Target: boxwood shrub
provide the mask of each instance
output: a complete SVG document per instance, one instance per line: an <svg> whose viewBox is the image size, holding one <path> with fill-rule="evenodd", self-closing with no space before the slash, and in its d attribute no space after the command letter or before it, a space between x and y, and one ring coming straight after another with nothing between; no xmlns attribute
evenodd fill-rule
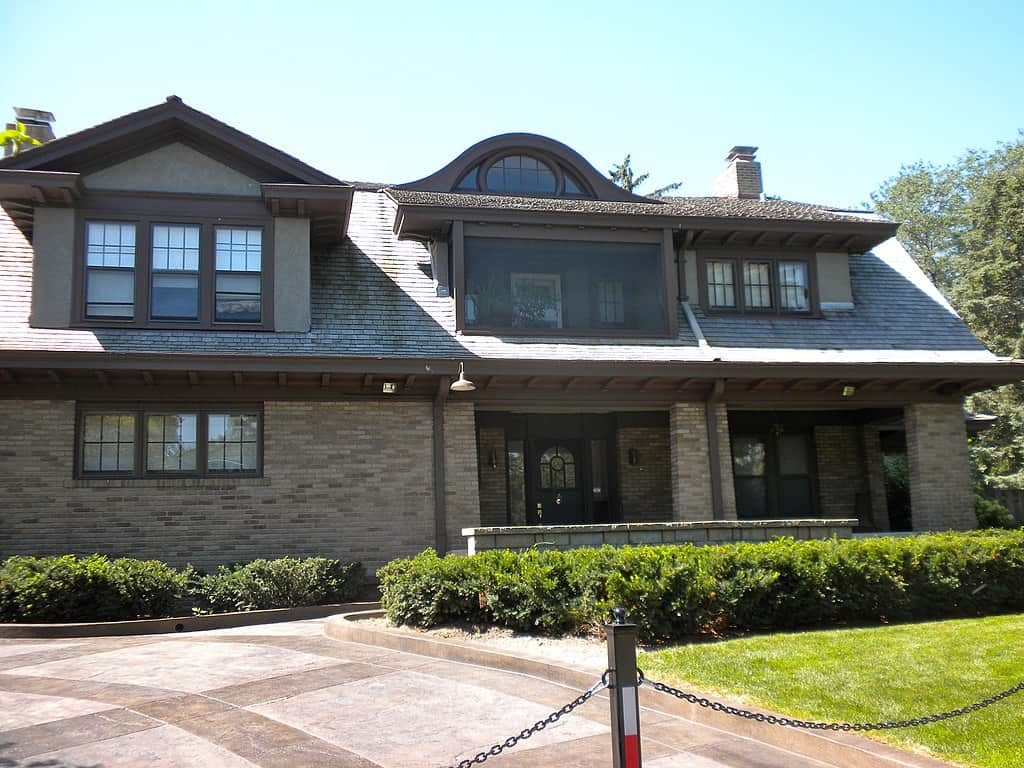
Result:
<svg viewBox="0 0 1024 768"><path fill-rule="evenodd" d="M431 549L413 558L392 561L378 571L383 605L393 623L424 627L453 623L491 624L526 632L564 633L603 623L614 605L626 606L646 642L675 640L694 635L812 627L836 624L920 620L1024 610L1024 531L987 530L908 537L813 541L776 540L771 542L700 547L690 545L523 552L489 551L470 557L438 557Z"/></svg>
<svg viewBox="0 0 1024 768"><path fill-rule="evenodd" d="M0 621L46 622L119 620L165 616L172 610L182 595L186 584L186 575L161 562L153 560L145 561L127 558L112 559L97 554L82 557L71 555L48 557L13 556L0 563Z"/></svg>

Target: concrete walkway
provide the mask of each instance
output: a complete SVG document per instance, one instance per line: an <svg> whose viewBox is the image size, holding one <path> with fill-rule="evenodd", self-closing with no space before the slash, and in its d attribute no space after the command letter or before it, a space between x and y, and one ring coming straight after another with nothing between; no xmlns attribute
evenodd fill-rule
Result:
<svg viewBox="0 0 1024 768"><path fill-rule="evenodd" d="M572 700L580 691L527 676L327 638L320 620L173 635L63 640L0 640L0 768L150 766L298 768L304 766L369 767L446 766L491 747ZM651 768L817 768L830 765L664 713L642 711L644 765ZM611 765L607 699L594 698L570 715L500 757L489 759L487 765L574 768Z"/></svg>

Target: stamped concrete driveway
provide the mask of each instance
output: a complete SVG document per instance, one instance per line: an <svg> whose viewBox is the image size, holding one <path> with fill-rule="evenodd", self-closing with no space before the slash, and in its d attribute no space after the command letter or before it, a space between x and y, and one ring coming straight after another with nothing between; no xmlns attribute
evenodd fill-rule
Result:
<svg viewBox="0 0 1024 768"><path fill-rule="evenodd" d="M329 639L323 635L322 620L146 637L51 640L0 640L0 766L7 768L149 766L299 767L304 766L445 766L471 756L542 718L574 698L578 691L523 675ZM821 768L822 763L665 714L642 711L644 763L649 768ZM487 765L571 767L611 765L607 699L597 696L570 715Z"/></svg>

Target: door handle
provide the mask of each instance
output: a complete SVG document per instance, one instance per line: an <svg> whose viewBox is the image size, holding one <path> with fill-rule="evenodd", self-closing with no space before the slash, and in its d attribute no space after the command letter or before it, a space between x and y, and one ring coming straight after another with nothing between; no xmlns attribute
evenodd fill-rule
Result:
<svg viewBox="0 0 1024 768"><path fill-rule="evenodd" d="M562 497L561 493L557 493L555 499L556 506L557 505L561 505L562 503Z"/></svg>
<svg viewBox="0 0 1024 768"><path fill-rule="evenodd" d="M536 506L536 512L538 521L542 520L543 514L543 506L541 502L538 502Z"/></svg>

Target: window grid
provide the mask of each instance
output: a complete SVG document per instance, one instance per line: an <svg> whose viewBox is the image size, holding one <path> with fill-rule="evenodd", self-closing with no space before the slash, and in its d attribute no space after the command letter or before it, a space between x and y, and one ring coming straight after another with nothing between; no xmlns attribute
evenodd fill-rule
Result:
<svg viewBox="0 0 1024 768"><path fill-rule="evenodd" d="M624 325L624 290L622 281L598 281L598 298L599 322L605 325Z"/></svg>
<svg viewBox="0 0 1024 768"><path fill-rule="evenodd" d="M159 319L199 320L199 294L200 224L173 225L156 223L152 227L151 298L151 318Z"/></svg>
<svg viewBox="0 0 1024 768"><path fill-rule="evenodd" d="M85 276L86 294L85 312L87 317L133 318L134 314L136 229L133 223L89 221L86 225L86 272Z"/></svg>
<svg viewBox="0 0 1024 768"><path fill-rule="evenodd" d="M573 453L566 446L557 445L546 449L541 456L539 464L541 488L555 490L569 489L576 488L576 480L575 461Z"/></svg>
<svg viewBox="0 0 1024 768"><path fill-rule="evenodd" d="M258 457L257 453L259 430L257 417L252 415L234 414L208 414L207 465L208 470L231 472L254 471L258 468Z"/></svg>
<svg viewBox="0 0 1024 768"><path fill-rule="evenodd" d="M262 259L262 230L258 228L215 227L215 255L216 277L214 314L217 321L258 323L261 319L262 283L261 279Z"/></svg>
<svg viewBox="0 0 1024 768"><path fill-rule="evenodd" d="M131 414L122 414L110 413L86 415L82 423L82 467L85 472L133 472L135 467L135 417Z"/></svg>
<svg viewBox="0 0 1024 768"><path fill-rule="evenodd" d="M780 261L778 265L780 292L780 305L783 311L809 311L808 269L806 262Z"/></svg>
<svg viewBox="0 0 1024 768"><path fill-rule="evenodd" d="M772 296L771 275L770 262L744 262L743 271L744 302L746 307L752 309L769 309L773 307Z"/></svg>
<svg viewBox="0 0 1024 768"><path fill-rule="evenodd" d="M733 264L731 261L710 261L706 262L708 299L710 306L716 308L732 308L736 307L735 294L735 288Z"/></svg>
<svg viewBox="0 0 1024 768"><path fill-rule="evenodd" d="M509 155L498 160L487 170L486 183L489 191L504 192L525 192L553 194L556 190L556 178L552 169L544 163L532 157L523 155Z"/></svg>
<svg viewBox="0 0 1024 768"><path fill-rule="evenodd" d="M152 472L174 472L195 470L197 466L196 460L197 434L196 427L197 415L189 414L147 415L147 452L146 469Z"/></svg>

